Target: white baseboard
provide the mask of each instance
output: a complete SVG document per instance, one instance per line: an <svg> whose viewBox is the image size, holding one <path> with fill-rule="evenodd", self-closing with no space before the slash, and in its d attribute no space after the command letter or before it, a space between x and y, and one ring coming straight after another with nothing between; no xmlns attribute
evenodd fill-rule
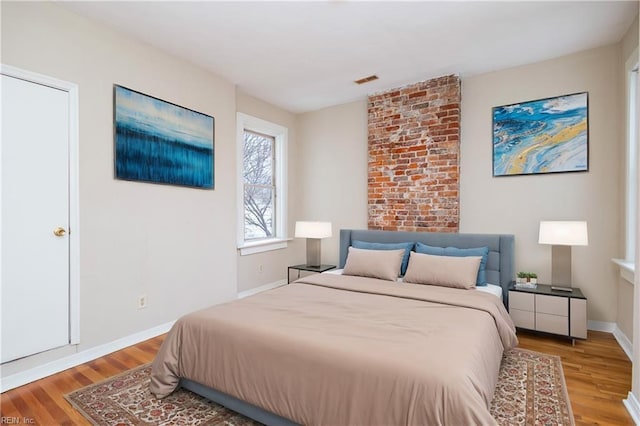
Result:
<svg viewBox="0 0 640 426"><path fill-rule="evenodd" d="M114 341L85 350L63 358L17 373L8 376L0 379L0 392L4 392L76 366L88 362L124 348L128 347L168 332L176 321L173 321L118 339Z"/></svg>
<svg viewBox="0 0 640 426"><path fill-rule="evenodd" d="M631 362L633 362L633 345L629 338L623 333L616 324L613 334L615 338Z"/></svg>
<svg viewBox="0 0 640 426"><path fill-rule="evenodd" d="M599 331L604 332L613 333L615 328L617 327L615 323L612 322L596 321L589 320L587 326L588 330Z"/></svg>
<svg viewBox="0 0 640 426"><path fill-rule="evenodd" d="M633 420L636 425L640 425L640 404L635 396L632 392L629 392L627 398L623 400L624 405L631 416Z"/></svg>
<svg viewBox="0 0 640 426"><path fill-rule="evenodd" d="M287 284L287 281L285 279L270 283L251 289L241 292L237 293L237 298L240 299L268 290L282 286Z"/></svg>

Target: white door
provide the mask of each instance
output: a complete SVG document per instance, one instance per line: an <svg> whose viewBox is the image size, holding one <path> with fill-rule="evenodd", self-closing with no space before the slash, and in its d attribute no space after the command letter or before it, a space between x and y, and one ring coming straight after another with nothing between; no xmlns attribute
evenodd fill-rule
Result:
<svg viewBox="0 0 640 426"><path fill-rule="evenodd" d="M1 180L1 363L69 344L69 184L69 92L2 74L1 97L2 101Z"/></svg>

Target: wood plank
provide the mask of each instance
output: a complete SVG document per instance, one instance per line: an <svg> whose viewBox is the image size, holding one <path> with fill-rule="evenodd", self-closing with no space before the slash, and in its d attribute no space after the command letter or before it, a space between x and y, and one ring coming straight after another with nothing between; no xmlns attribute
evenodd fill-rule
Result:
<svg viewBox="0 0 640 426"><path fill-rule="evenodd" d="M43 381L41 385L43 389L56 404L63 409L64 413L62 424L79 425L89 424L87 420L77 411L71 407L70 403L64 398L64 395L82 387L80 384L71 385L66 381L67 375L61 375L53 381ZM64 420L65 417L68 420Z"/></svg>
<svg viewBox="0 0 640 426"><path fill-rule="evenodd" d="M6 417L5 413L17 413L19 412L18 408L14 405L12 399L8 398L2 398L0 401L0 417Z"/></svg>
<svg viewBox="0 0 640 426"><path fill-rule="evenodd" d="M47 411L46 407L41 405L35 395L34 390L37 386L28 386L23 389L18 398L22 400L20 404L24 403L26 407L22 406L20 410L22 414L21 417L34 420L36 425L53 425L58 423L56 419Z"/></svg>
<svg viewBox="0 0 640 426"><path fill-rule="evenodd" d="M70 424L70 420L61 406L59 401L56 401L50 397L48 393L43 389L43 385L48 382L44 382L39 385L34 387L32 391L33 396L37 399L40 404L41 408L47 411L51 418L55 420L59 425L66 424Z"/></svg>

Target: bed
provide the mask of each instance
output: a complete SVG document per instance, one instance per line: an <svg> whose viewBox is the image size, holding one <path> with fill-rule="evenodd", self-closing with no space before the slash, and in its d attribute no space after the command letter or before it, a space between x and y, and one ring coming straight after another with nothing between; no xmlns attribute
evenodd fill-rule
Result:
<svg viewBox="0 0 640 426"><path fill-rule="evenodd" d="M501 300L493 294L439 286L404 283L354 275L317 274L260 294L193 313L178 320L166 338L153 364L150 390L161 399L180 385L262 423L277 425L306 424L495 424L489 412L503 351L516 345L515 329ZM350 267L347 256L354 242L381 243L418 242L432 246L466 248L487 247L486 280L503 288L503 299L513 275L513 236L342 230L340 234L340 268Z"/></svg>

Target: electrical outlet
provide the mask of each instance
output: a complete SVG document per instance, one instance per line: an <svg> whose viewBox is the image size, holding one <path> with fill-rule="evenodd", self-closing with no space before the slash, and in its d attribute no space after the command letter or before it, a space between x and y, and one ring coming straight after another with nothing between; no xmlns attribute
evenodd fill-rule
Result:
<svg viewBox="0 0 640 426"><path fill-rule="evenodd" d="M138 309L142 309L147 307L147 298L146 294L145 294L138 296L138 306L137 304Z"/></svg>

